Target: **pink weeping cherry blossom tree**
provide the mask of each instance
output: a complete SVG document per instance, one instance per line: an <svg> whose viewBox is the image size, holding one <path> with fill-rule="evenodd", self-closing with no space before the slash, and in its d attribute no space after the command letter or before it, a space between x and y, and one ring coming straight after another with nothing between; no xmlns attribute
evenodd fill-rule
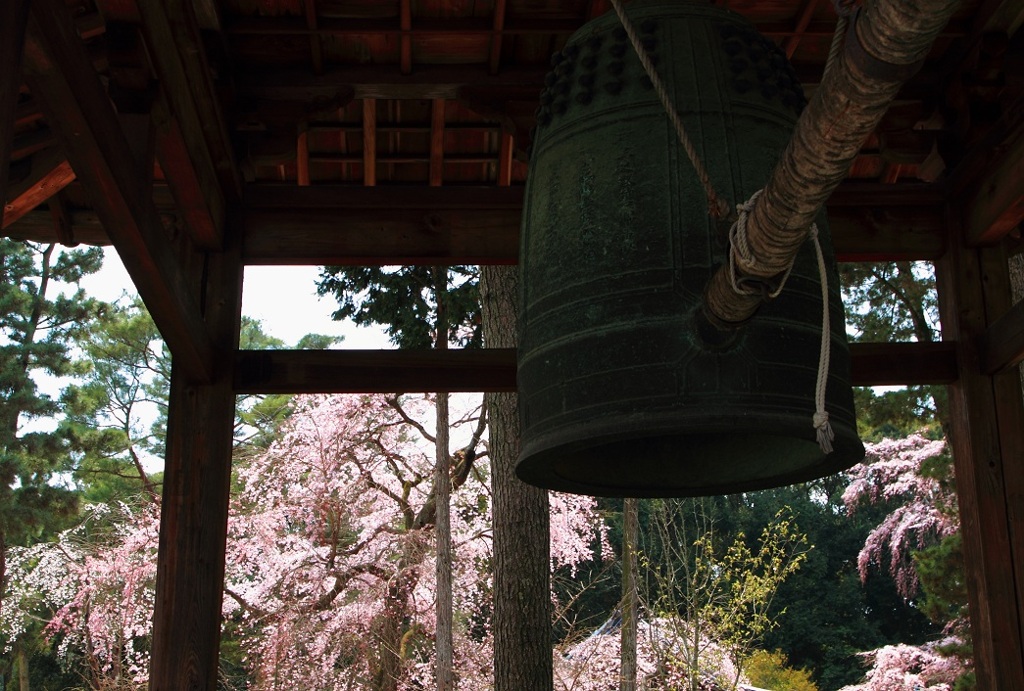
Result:
<svg viewBox="0 0 1024 691"><path fill-rule="evenodd" d="M870 532L858 556L858 568L862 580L866 580L873 569L883 568L894 580L902 597L912 599L920 595L920 580L914 554L959 531L955 492L950 485L941 481L934 470L947 452L944 440L931 440L919 433L903 439L887 440L867 445L866 460L848 471L851 481L842 497L850 513L867 504L889 505L894 507L881 523ZM966 622L959 619L946 623L946 639L917 646L900 644L887 646L861 654L869 668L862 684L845 687L842 691L889 691L920 690L949 691L967 670L962 660L949 653L962 647L963 643L958 634L966 630Z"/></svg>
<svg viewBox="0 0 1024 691"><path fill-rule="evenodd" d="M425 436L434 405L427 396L299 396L277 439L262 452L238 459L236 487L230 508L224 614L243 652L250 689L367 689L384 691L433 688L435 577L432 555L434 449ZM15 560L22 576L18 607L4 612L3 628L15 627L19 617L48 617L48 630L66 662L82 667L92 689L133 688L145 685L159 508L157 500L139 506L92 510L104 513L103 529L81 526ZM477 691L491 684L490 596L491 590L490 494L483 427L471 404L453 419L452 439L464 445L453 454L451 511L455 626L453 630L457 689ZM552 502L552 567L570 566L611 553L594 498L558 494Z"/></svg>

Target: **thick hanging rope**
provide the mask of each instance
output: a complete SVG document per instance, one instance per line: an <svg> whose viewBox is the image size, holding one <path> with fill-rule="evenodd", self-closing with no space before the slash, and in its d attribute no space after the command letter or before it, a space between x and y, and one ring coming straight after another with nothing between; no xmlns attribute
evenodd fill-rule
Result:
<svg viewBox="0 0 1024 691"><path fill-rule="evenodd" d="M813 242L816 254L822 298L822 325L818 367L815 392L815 410L812 421L818 443L823 453L828 454L833 451L834 432L829 422L829 416L825 408L825 398L829 368L831 339L827 271L823 253L818 236L817 224L812 224L809 235ZM739 294L757 294L758 290L753 287L740 276L736 270L737 262L741 266L754 266L756 260L749 248L746 235L747 218L763 190L758 190L745 202L737 206L738 217L730 229L729 238L732 249L729 253L729 278L733 290ZM792 270L792 262L778 285L766 293L766 297L773 298L780 294ZM754 284L764 289L765 284L759 281Z"/></svg>
<svg viewBox="0 0 1024 691"><path fill-rule="evenodd" d="M824 72L828 73L838 58L838 56L841 51L848 27L850 18L855 14L861 4L861 0L834 0L833 4L837 14L837 23L835 28L832 42L829 51Z"/></svg>
<svg viewBox="0 0 1024 691"><path fill-rule="evenodd" d="M664 85L657 73L646 50L641 43L635 28L626 15L620 0L610 0L625 31L661 102L673 125L682 146L694 168L707 197L709 213L713 218L719 219L726 218L729 214L729 204L718 195L710 181L710 177L684 127L681 118L672 102Z"/></svg>
<svg viewBox="0 0 1024 691"><path fill-rule="evenodd" d="M767 282L746 280L742 275L753 273L751 269L756 266L757 260L750 248L747 237L747 224L748 218L763 190L756 191L747 201L737 205L737 218L730 228L729 235L730 250L728 253L730 286L739 295L752 295L761 294L765 300L773 299L780 294L792 270L792 263L776 286L769 289Z"/></svg>
<svg viewBox="0 0 1024 691"><path fill-rule="evenodd" d="M834 432L829 422L829 416L825 408L825 398L829 368L831 335L829 308L829 300L825 262L818 235L818 229L815 223L811 228L810 233L815 249L817 260L822 297L822 322L821 343L815 395L815 411L812 420L816 433L817 440L823 453L828 454L833 451Z"/></svg>

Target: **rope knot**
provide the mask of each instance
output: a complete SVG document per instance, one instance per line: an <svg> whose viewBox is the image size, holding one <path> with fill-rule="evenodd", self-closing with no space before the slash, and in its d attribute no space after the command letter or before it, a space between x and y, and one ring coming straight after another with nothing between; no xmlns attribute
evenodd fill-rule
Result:
<svg viewBox="0 0 1024 691"><path fill-rule="evenodd" d="M750 248L747 235L747 221L764 189L760 189L753 193L748 200L737 205L737 218L730 228L728 237L730 248L728 253L730 286L739 295L759 295L766 302L777 297L781 292L792 269L792 263L781 277L764 278L756 276L757 258Z"/></svg>
<svg viewBox="0 0 1024 691"><path fill-rule="evenodd" d="M812 418L813 424L816 431L816 439L823 453L827 454L832 453L833 449L832 442L836 436L829 422L829 415L826 411L822 410L814 413Z"/></svg>

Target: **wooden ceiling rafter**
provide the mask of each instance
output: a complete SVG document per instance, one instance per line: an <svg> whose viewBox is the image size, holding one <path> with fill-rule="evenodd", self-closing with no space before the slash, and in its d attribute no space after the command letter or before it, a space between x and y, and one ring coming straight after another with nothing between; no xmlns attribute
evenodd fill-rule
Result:
<svg viewBox="0 0 1024 691"><path fill-rule="evenodd" d="M311 185L310 171L309 130L308 123L300 123L299 130L297 135L296 166L297 164L296 178L297 186L304 187Z"/></svg>
<svg viewBox="0 0 1024 691"><path fill-rule="evenodd" d="M400 55L399 60L401 74L407 75L412 73L412 17L411 0L399 0Z"/></svg>
<svg viewBox="0 0 1024 691"><path fill-rule="evenodd" d="M316 6L316 0L302 0L304 13L307 27L310 31L309 39L310 49L310 57L312 68L314 74L322 74L324 69L322 37L316 31L318 27L318 18Z"/></svg>
<svg viewBox="0 0 1024 691"><path fill-rule="evenodd" d="M501 68L501 59L503 47L504 31L507 9L507 0L495 0L493 14L492 33L489 51L489 57L488 62L490 74L497 74Z"/></svg>
<svg viewBox="0 0 1024 691"><path fill-rule="evenodd" d="M7 200L11 196L8 189L9 171L12 145L15 135L17 108L21 82L20 77L24 41L29 12L29 0L14 0L4 3L0 11L0 226L9 226L4 208Z"/></svg>
<svg viewBox="0 0 1024 691"><path fill-rule="evenodd" d="M132 278L185 377L192 381L210 381L215 349L199 309L182 272L151 197L140 175L106 91L88 59L86 51L62 0L33 0L26 42L24 71L34 94L39 97L51 125Z"/></svg>
<svg viewBox="0 0 1024 691"><path fill-rule="evenodd" d="M241 184L216 92L212 83L198 24L189 0L137 0L137 8L153 68L159 83L167 118L158 136L157 151L166 176L180 204L188 210L188 227L197 246L207 249L222 248L228 199L240 196Z"/></svg>
<svg viewBox="0 0 1024 691"><path fill-rule="evenodd" d="M68 186L76 177L66 157L57 148L51 148L32 157L30 171L24 179L14 184L8 184L2 219L2 229L6 228Z"/></svg>
<svg viewBox="0 0 1024 691"><path fill-rule="evenodd" d="M434 19L421 17L405 31L391 19L341 19L322 17L315 30L309 28L303 18L275 17L245 17L236 19L224 28L228 36L241 37L280 36L305 36L313 33L322 36L364 36L368 35L399 36L406 35L429 38L434 40L452 37L490 37L494 34L493 19L475 17ZM506 18L501 31L504 36L569 36L584 23L576 16L545 16ZM780 41L795 37L830 40L834 32L834 22L812 20L801 31L790 21L755 22L761 35ZM957 39L969 34L970 27L954 20L938 36L943 39Z"/></svg>
<svg viewBox="0 0 1024 691"><path fill-rule="evenodd" d="M793 56L802 39L807 28L810 23L819 0L804 0L804 3L797 18L793 34L784 40L782 48L788 59L792 59Z"/></svg>
<svg viewBox="0 0 1024 691"><path fill-rule="evenodd" d="M376 129L376 100L371 98L364 98L362 103L363 143L362 161L363 165L363 186L372 187L377 184L376 175L377 154L376 143L377 136Z"/></svg>
<svg viewBox="0 0 1024 691"><path fill-rule="evenodd" d="M56 141L53 135L46 126L23 134L16 135L9 149L9 160L13 162L21 160L55 145Z"/></svg>
<svg viewBox="0 0 1024 691"><path fill-rule="evenodd" d="M433 99L431 106L431 119L428 186L437 187L442 186L444 174L446 109L446 101L442 99Z"/></svg>

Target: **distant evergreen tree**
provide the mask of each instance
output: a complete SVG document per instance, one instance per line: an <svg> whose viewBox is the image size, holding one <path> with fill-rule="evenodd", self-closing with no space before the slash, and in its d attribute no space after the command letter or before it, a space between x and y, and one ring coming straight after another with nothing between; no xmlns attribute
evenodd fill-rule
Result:
<svg viewBox="0 0 1024 691"><path fill-rule="evenodd" d="M440 286L433 266L411 266L369 267L328 266L322 268L317 284L318 295L333 295L340 307L332 314L335 320L351 319L357 325L384 325L392 342L401 348L434 348L437 322L437 295L443 290L446 297L447 322L452 342L461 347L479 347L482 341L479 289L479 266L453 266L440 273L447 279L447 286Z"/></svg>
<svg viewBox="0 0 1024 691"><path fill-rule="evenodd" d="M65 377L82 371L74 346L105 312L105 305L89 297L78 287L81 278L100 269L103 252L97 248L61 252L54 246L0 238L0 584L6 585L6 558L9 547L30 544L57 530L77 512L77 493L62 478L73 471L77 452L66 429L42 422L59 414L58 402L38 388L36 376ZM18 654L23 669L29 656Z"/></svg>

